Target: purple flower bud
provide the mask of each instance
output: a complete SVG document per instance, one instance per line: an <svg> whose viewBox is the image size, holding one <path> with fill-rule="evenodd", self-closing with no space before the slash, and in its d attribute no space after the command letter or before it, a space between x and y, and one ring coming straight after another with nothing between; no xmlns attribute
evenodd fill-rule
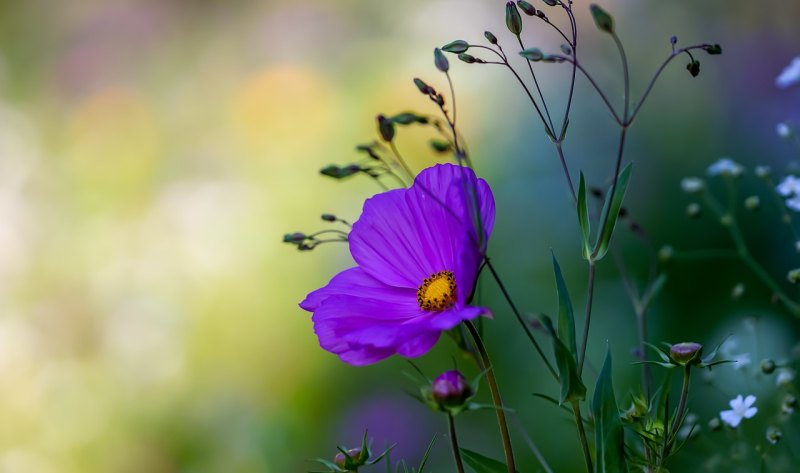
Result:
<svg viewBox="0 0 800 473"><path fill-rule="evenodd" d="M432 387L432 395L434 400L443 407L457 407L463 405L468 399L474 395L474 391L466 378L458 370L451 370L443 373L434 380Z"/></svg>
<svg viewBox="0 0 800 473"><path fill-rule="evenodd" d="M347 455L341 452L337 453L334 458L334 464L340 468L347 471L356 471L354 470L365 463L362 460L362 448L352 448L347 451Z"/></svg>
<svg viewBox="0 0 800 473"><path fill-rule="evenodd" d="M285 234L283 238L283 242L287 243L298 244L303 242L307 237L304 233L298 232L293 232L295 233Z"/></svg>
<svg viewBox="0 0 800 473"><path fill-rule="evenodd" d="M377 118L379 132L384 141L391 142L395 134L394 123L383 115L378 115Z"/></svg>
<svg viewBox="0 0 800 473"><path fill-rule="evenodd" d="M687 342L683 343L679 343L672 346L670 350L670 358L676 363L680 365L688 365L700 363L703 349L702 345L694 342Z"/></svg>
<svg viewBox="0 0 800 473"><path fill-rule="evenodd" d="M426 95L429 95L435 92L435 90L419 78L414 78L414 82L417 87L420 91L422 93Z"/></svg>
<svg viewBox="0 0 800 473"><path fill-rule="evenodd" d="M440 48L434 48L434 63L437 69L442 72L447 73L449 69L449 62L442 52Z"/></svg>
<svg viewBox="0 0 800 473"><path fill-rule="evenodd" d="M532 16L536 15L536 9L528 2L523 0L519 0L517 3L518 7L525 13L530 16Z"/></svg>
<svg viewBox="0 0 800 473"><path fill-rule="evenodd" d="M519 36L521 32L522 28L522 20L516 5L510 1L506 5L506 23L507 27L512 34Z"/></svg>

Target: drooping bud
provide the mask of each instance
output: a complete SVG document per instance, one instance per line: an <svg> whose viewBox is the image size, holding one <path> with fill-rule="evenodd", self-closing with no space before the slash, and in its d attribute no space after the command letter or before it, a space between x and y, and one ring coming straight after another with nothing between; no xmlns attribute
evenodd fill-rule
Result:
<svg viewBox="0 0 800 473"><path fill-rule="evenodd" d="M452 147L450 143L446 141L442 140L434 139L430 139L430 145L433 150L439 153L442 153L450 151Z"/></svg>
<svg viewBox="0 0 800 473"><path fill-rule="evenodd" d="M414 78L413 80L415 84L422 94L429 95L436 92L435 91L435 90L419 78Z"/></svg>
<svg viewBox="0 0 800 473"><path fill-rule="evenodd" d="M434 63L437 69L442 72L447 73L449 69L449 62L443 53L439 48L434 48Z"/></svg>
<svg viewBox="0 0 800 473"><path fill-rule="evenodd" d="M676 363L683 366L700 363L702 355L702 345L692 342L685 342L672 345L670 349L670 358Z"/></svg>
<svg viewBox="0 0 800 473"><path fill-rule="evenodd" d="M326 213L321 215L321 219L324 221L330 222L334 222L338 219L337 218L335 215Z"/></svg>
<svg viewBox="0 0 800 473"><path fill-rule="evenodd" d="M544 2L545 3L550 6L555 6L559 4L558 0L543 0Z"/></svg>
<svg viewBox="0 0 800 473"><path fill-rule="evenodd" d="M380 134L383 140L387 142L391 142L395 134L394 124L391 120L386 118L384 115L381 114L377 116L378 128Z"/></svg>
<svg viewBox="0 0 800 473"><path fill-rule="evenodd" d="M687 64L686 68L690 73L693 77L695 77L699 75L700 71L700 62L697 60L693 60L688 64Z"/></svg>
<svg viewBox="0 0 800 473"><path fill-rule="evenodd" d="M466 378L458 370L451 370L443 373L434 380L431 393L434 400L443 408L451 408L463 406L467 400L473 396L474 392L472 387Z"/></svg>
<svg viewBox="0 0 800 473"><path fill-rule="evenodd" d="M678 40L677 36L673 35L672 37L671 35L670 42L672 46L676 45Z"/></svg>
<svg viewBox="0 0 800 473"><path fill-rule="evenodd" d="M521 35L522 25L522 20L519 12L516 5L512 1L508 1L506 5L506 23L507 27L511 33L517 36Z"/></svg>
<svg viewBox="0 0 800 473"><path fill-rule="evenodd" d="M536 8L528 2L523 0L517 0L517 4L520 10L521 10L529 16L535 16L536 14Z"/></svg>
<svg viewBox="0 0 800 473"><path fill-rule="evenodd" d="M497 38L494 34L489 31L485 31L484 34L485 37L490 44L496 45L498 42Z"/></svg>
<svg viewBox="0 0 800 473"><path fill-rule="evenodd" d="M469 49L469 45L466 41L460 40L456 40L444 45L441 49L446 52L455 53L457 54L465 52Z"/></svg>
<svg viewBox="0 0 800 473"><path fill-rule="evenodd" d="M771 374L775 371L776 367L776 363L771 359L765 359L761 361L760 365L761 371L765 374Z"/></svg>
<svg viewBox="0 0 800 473"><path fill-rule="evenodd" d="M720 45L718 44L715 44L711 45L707 45L703 46L703 49L710 55L717 55L722 54L722 50Z"/></svg>
<svg viewBox="0 0 800 473"><path fill-rule="evenodd" d="M595 4L590 5L590 10L594 21L598 29L604 32L610 33L614 33L614 24L613 19L610 14L609 14L599 6Z"/></svg>

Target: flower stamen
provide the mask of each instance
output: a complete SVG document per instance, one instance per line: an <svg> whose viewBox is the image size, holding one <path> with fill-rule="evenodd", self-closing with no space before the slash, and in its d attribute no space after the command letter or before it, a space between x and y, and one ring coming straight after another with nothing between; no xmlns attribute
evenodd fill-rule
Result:
<svg viewBox="0 0 800 473"><path fill-rule="evenodd" d="M456 301L456 293L457 287L454 275L451 271L446 270L435 273L423 280L423 284L418 287L417 296L417 301L421 309L427 311L441 311L452 307Z"/></svg>

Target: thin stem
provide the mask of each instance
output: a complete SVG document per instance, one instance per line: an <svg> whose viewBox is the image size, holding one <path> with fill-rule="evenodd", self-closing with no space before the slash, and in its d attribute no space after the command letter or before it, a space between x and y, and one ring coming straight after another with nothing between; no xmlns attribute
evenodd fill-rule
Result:
<svg viewBox="0 0 800 473"><path fill-rule="evenodd" d="M509 473L516 473L516 469L512 446L500 392L496 380L493 367L490 362L488 354L477 330L471 321L463 321L471 335L480 356L479 363L480 369L486 372L486 378L488 383L495 409L502 440L505 458Z"/></svg>
<svg viewBox="0 0 800 473"><path fill-rule="evenodd" d="M681 54L690 50L703 48L708 46L708 44L701 44L699 45L695 45L679 49L671 53L658 69L650 81L637 105L630 116L628 123L632 122L638 114L642 106L652 90L659 77L668 64L676 57Z"/></svg>
<svg viewBox="0 0 800 473"><path fill-rule="evenodd" d="M563 151L563 143L560 139L554 142L556 147L559 157L569 188L573 202L577 204L577 197L574 186L566 161Z"/></svg>
<svg viewBox="0 0 800 473"><path fill-rule="evenodd" d="M623 121L619 116L613 106L610 102L606 95L599 86L594 79L584 67L577 60L570 57L559 55L550 55L554 58L560 59L571 64L583 73L586 78L595 89L599 96L604 102L615 120L619 125L623 125Z"/></svg>
<svg viewBox="0 0 800 473"><path fill-rule="evenodd" d="M613 30L611 34L619 51L622 63L624 80L624 98L623 119L623 123L628 124L628 119L630 95L630 83L628 63L624 48L619 38Z"/></svg>
<svg viewBox="0 0 800 473"><path fill-rule="evenodd" d="M554 136L555 132L555 128L545 100L537 79L533 70L532 66L531 61L525 59L527 64L532 78L537 91L541 101L547 117L547 121L545 124L546 128L549 124L549 129ZM526 49L525 48L520 36L517 35L518 42L522 50Z"/></svg>
<svg viewBox="0 0 800 473"><path fill-rule="evenodd" d="M518 431L528 445L528 446L535 456L546 473L554 473L552 469L536 445L532 438L528 434L525 430L523 425L517 417L512 415L511 418L516 426Z"/></svg>
<svg viewBox="0 0 800 473"><path fill-rule="evenodd" d="M593 466L583 422L579 404L578 401L572 401L572 408L575 420L583 455L587 473L593 473Z"/></svg>
<svg viewBox="0 0 800 473"><path fill-rule="evenodd" d="M452 451L457 470L458 473L464 473L464 468L461 456L456 433L454 417L451 413L447 413L448 422Z"/></svg>
<svg viewBox="0 0 800 473"><path fill-rule="evenodd" d="M614 196L617 190L620 171L624 149L625 142L628 126L624 123L621 127L618 149L613 178L611 187L608 198L608 203L613 202ZM602 235L609 220L608 215L601 215L601 225L597 235ZM592 255L592 258L596 257L601 245L598 245L595 249ZM609 204L608 211L610 211L611 207Z"/></svg>
<svg viewBox="0 0 800 473"><path fill-rule="evenodd" d="M674 422L671 429L668 442L664 451L663 460L668 456L674 444L675 438L683 422L682 422L685 412L688 398L690 381L690 366L686 365L684 368L683 384L679 403Z"/></svg>
<svg viewBox="0 0 800 473"><path fill-rule="evenodd" d="M579 376L582 374L588 340L592 308L593 296L594 289L596 264L594 260L590 260L589 263L587 297L585 317L584 326L578 370Z"/></svg>
<svg viewBox="0 0 800 473"><path fill-rule="evenodd" d="M559 377L531 332L510 296L503 283L487 256L485 260L487 266L492 274L518 321L523 328L530 341L534 346L547 368L556 380L558 381Z"/></svg>
<svg viewBox="0 0 800 473"><path fill-rule="evenodd" d="M573 14L570 7L565 7L570 20L570 24L572 28L573 40L570 44L572 51L573 61L572 66L572 72L568 97L567 103L563 119L562 127L559 139L559 141L564 134L568 125L568 119L574 94L577 70L577 37Z"/></svg>
<svg viewBox="0 0 800 473"><path fill-rule="evenodd" d="M397 160L411 179L413 181L415 175L407 164L397 148L397 147L393 140L389 142L391 151Z"/></svg>

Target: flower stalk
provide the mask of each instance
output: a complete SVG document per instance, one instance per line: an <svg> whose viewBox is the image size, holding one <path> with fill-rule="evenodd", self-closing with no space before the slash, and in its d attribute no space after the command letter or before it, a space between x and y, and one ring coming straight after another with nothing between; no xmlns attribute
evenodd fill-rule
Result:
<svg viewBox="0 0 800 473"><path fill-rule="evenodd" d="M516 468L510 436L500 391L495 378L494 369L491 364L488 354L480 336L474 324L470 321L464 321L465 324L474 342L480 356L478 363L480 369L486 372L486 376L496 413L498 424L500 431L506 463L509 473L516 473Z"/></svg>
<svg viewBox="0 0 800 473"><path fill-rule="evenodd" d="M451 444L452 451L457 470L458 473L464 473L464 468L460 452L455 426L455 422L453 414L448 412L447 416L448 420L448 425Z"/></svg>

